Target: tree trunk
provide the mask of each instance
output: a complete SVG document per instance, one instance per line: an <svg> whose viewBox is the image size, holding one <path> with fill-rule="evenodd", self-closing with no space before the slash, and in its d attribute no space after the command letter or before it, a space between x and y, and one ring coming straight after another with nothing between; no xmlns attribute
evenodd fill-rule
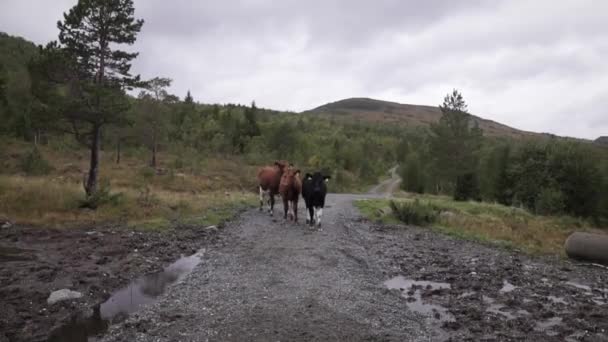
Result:
<svg viewBox="0 0 608 342"><path fill-rule="evenodd" d="M156 159L157 146L156 137L156 133L153 133L152 140L152 152L151 167L156 168L157 164Z"/></svg>
<svg viewBox="0 0 608 342"><path fill-rule="evenodd" d="M119 138L117 142L117 149L116 164L120 164L121 158L121 139Z"/></svg>
<svg viewBox="0 0 608 342"><path fill-rule="evenodd" d="M97 192L98 180L99 161L100 145L101 129L101 125L97 124L93 125L92 135L90 149L90 167L86 181L85 190L87 197L91 196Z"/></svg>

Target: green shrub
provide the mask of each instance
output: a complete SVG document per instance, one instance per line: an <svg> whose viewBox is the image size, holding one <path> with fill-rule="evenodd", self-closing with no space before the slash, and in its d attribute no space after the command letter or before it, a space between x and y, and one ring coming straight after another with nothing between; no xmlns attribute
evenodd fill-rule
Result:
<svg viewBox="0 0 608 342"><path fill-rule="evenodd" d="M99 185L98 190L90 196L80 202L80 208L98 209L96 208L106 205L118 206L122 204L124 197L122 193L111 193L110 185L108 181L102 181Z"/></svg>
<svg viewBox="0 0 608 342"><path fill-rule="evenodd" d="M32 175L36 176L45 175L49 174L53 169L47 160L46 161L37 148L33 148L33 149L23 156L21 157L20 164L20 169L28 175Z"/></svg>
<svg viewBox="0 0 608 342"><path fill-rule="evenodd" d="M151 167L144 167L140 169L140 175L143 179L146 182L150 180L154 177L155 173L155 169Z"/></svg>
<svg viewBox="0 0 608 342"><path fill-rule="evenodd" d="M428 203L422 203L417 199L412 202L402 202L390 201L390 207L394 215L401 221L407 224L422 226L424 226L435 222L439 214L439 209Z"/></svg>
<svg viewBox="0 0 608 342"><path fill-rule="evenodd" d="M408 156L406 160L405 165L400 168L400 175L402 179L401 187L405 190L411 192L420 193L420 194L424 193L424 175L421 169L421 164L417 153L413 153Z"/></svg>
<svg viewBox="0 0 608 342"><path fill-rule="evenodd" d="M466 173L457 177L456 186L454 194L454 200L459 201L464 201L472 199L476 200L480 200L480 193L478 181L477 176L473 173Z"/></svg>
<svg viewBox="0 0 608 342"><path fill-rule="evenodd" d="M542 215L554 215L563 213L565 206L565 201L563 193L560 190L552 188L544 188L539 194L535 202L535 213Z"/></svg>

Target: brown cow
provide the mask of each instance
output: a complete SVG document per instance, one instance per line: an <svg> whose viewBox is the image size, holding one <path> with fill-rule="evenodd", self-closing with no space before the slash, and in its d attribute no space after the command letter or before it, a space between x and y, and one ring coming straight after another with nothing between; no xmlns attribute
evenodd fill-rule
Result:
<svg viewBox="0 0 608 342"><path fill-rule="evenodd" d="M275 161L274 165L262 167L259 171L257 176L259 185L260 205L260 212L263 208L264 199L267 195L269 198L267 201L268 205L268 209L271 216L273 215L274 203L274 196L278 194L281 178L288 164L286 161Z"/></svg>
<svg viewBox="0 0 608 342"><path fill-rule="evenodd" d="M298 223L298 200L302 189L302 185L300 177L300 170L290 165L283 174L280 183L279 192L283 200L284 208L284 218L287 219L288 211L290 216L293 217L294 222Z"/></svg>

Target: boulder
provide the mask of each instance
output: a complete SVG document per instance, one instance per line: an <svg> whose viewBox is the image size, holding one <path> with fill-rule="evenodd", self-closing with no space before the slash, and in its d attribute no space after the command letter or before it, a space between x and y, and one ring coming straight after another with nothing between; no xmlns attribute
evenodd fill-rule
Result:
<svg viewBox="0 0 608 342"><path fill-rule="evenodd" d="M582 232L573 232L567 239L564 246L566 253L570 258L583 260L600 263L608 266L608 234L597 234Z"/></svg>
<svg viewBox="0 0 608 342"><path fill-rule="evenodd" d="M82 296L81 292L74 291L67 289L63 289L52 292L46 302L50 305L57 303L57 302L67 300L81 298Z"/></svg>

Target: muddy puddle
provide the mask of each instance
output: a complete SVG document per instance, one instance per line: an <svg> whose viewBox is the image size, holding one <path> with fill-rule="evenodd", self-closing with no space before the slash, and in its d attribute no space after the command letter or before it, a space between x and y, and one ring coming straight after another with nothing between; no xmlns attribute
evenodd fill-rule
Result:
<svg viewBox="0 0 608 342"><path fill-rule="evenodd" d="M0 245L0 262L21 261L33 260L35 257L30 249L28 250L15 247L4 246Z"/></svg>
<svg viewBox="0 0 608 342"><path fill-rule="evenodd" d="M398 276L384 282L384 285L389 289L399 289L403 297L407 299L407 304L408 309L420 314L431 317L440 322L454 322L455 320L454 316L450 314L446 308L440 305L429 303L426 298L428 293L440 290L447 290L451 289L451 284L445 283L408 279L402 276Z"/></svg>
<svg viewBox="0 0 608 342"><path fill-rule="evenodd" d="M127 286L115 292L104 302L95 306L88 317L75 317L68 323L51 333L48 342L93 342L98 341L98 336L104 333L111 324L124 320L128 315L139 310L143 307L156 301L160 295L164 293L168 286L180 280L194 269L201 261L200 253L190 256L181 258L160 272L144 276L135 280Z"/></svg>

